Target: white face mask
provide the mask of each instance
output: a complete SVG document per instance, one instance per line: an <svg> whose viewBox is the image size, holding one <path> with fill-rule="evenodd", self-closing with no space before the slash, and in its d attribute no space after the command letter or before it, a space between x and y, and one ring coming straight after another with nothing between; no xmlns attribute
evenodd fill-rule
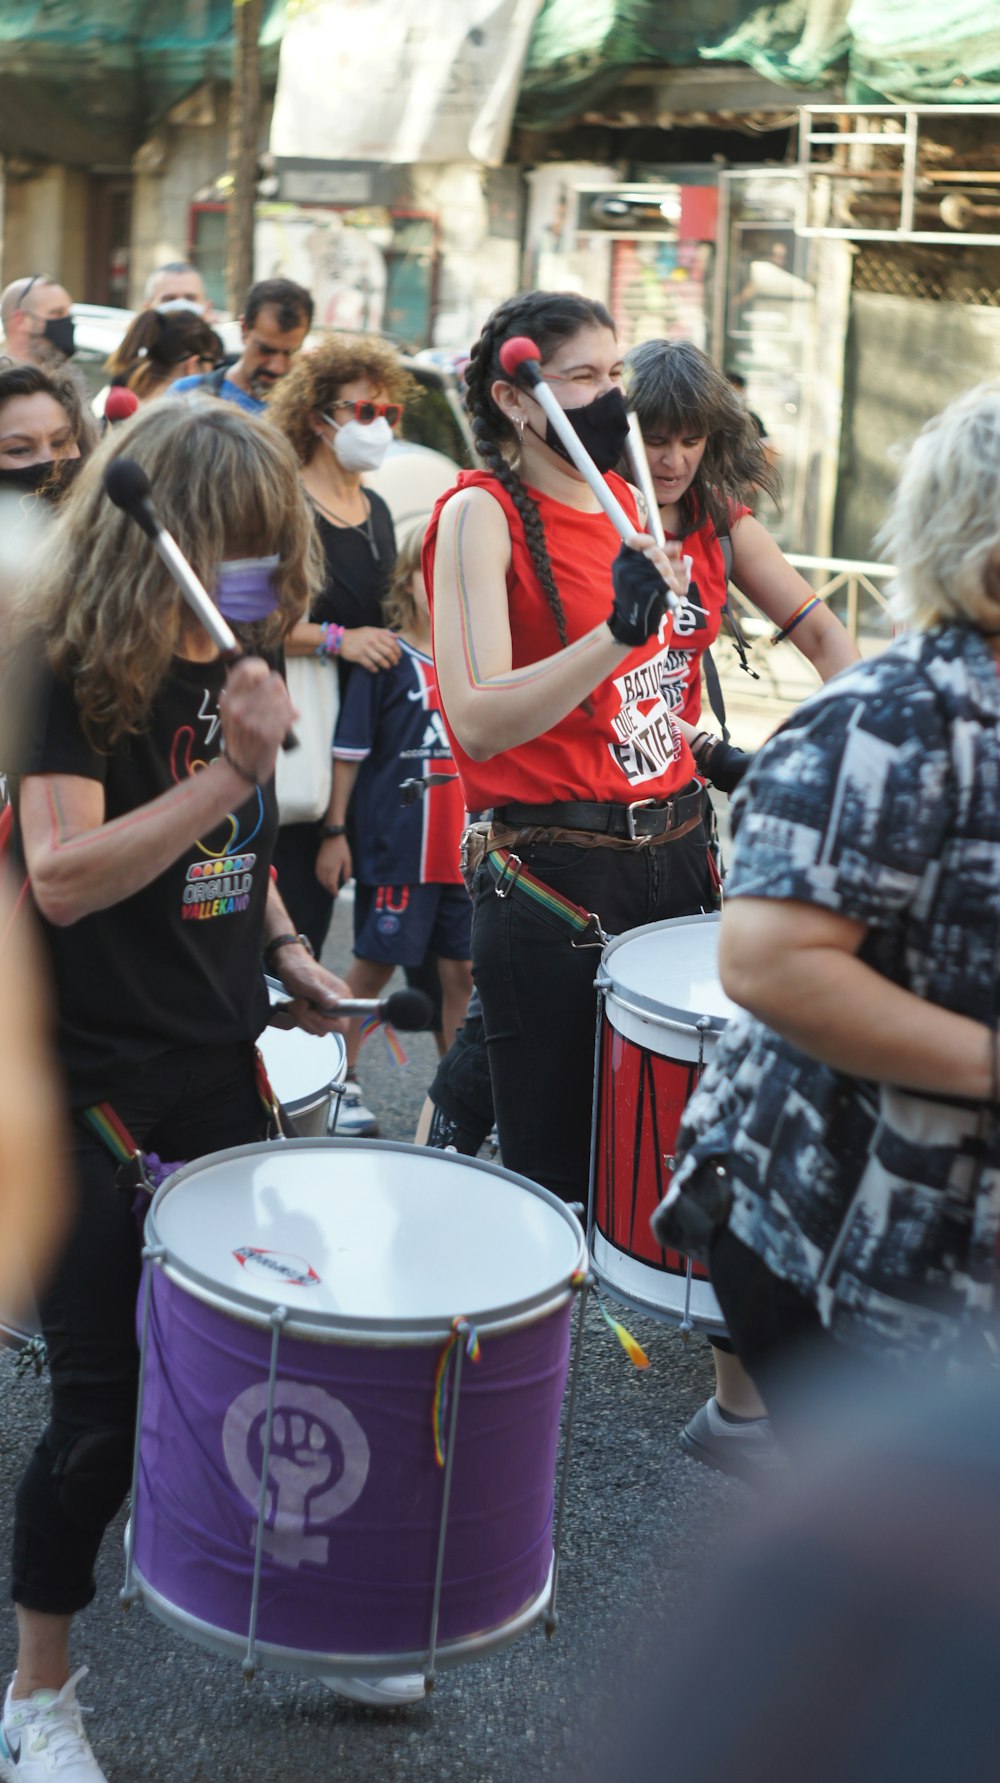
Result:
<svg viewBox="0 0 1000 1783"><path fill-rule="evenodd" d="M361 423L353 419L338 427L328 415L322 416L334 429L333 440L325 439L344 469L350 472L361 472L377 469L383 461L393 437L391 428L383 416L369 423Z"/></svg>

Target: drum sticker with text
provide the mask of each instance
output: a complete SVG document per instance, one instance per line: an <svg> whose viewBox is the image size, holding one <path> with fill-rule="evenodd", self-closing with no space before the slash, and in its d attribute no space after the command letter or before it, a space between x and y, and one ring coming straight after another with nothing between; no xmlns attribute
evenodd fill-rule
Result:
<svg viewBox="0 0 1000 1783"><path fill-rule="evenodd" d="M307 1286L319 1285L321 1278L307 1261L290 1253L245 1244L233 1251L233 1256L249 1274L286 1285Z"/></svg>
<svg viewBox="0 0 1000 1783"><path fill-rule="evenodd" d="M280 1565L295 1570L305 1564L326 1566L329 1556L329 1536L318 1532L351 1509L364 1489L370 1467L370 1449L365 1433L350 1409L323 1388L310 1383L278 1380L275 1390L262 1544L264 1552ZM222 1442L226 1467L240 1495L256 1513L259 1503L269 1384L263 1380L244 1390L229 1406L223 1423ZM256 1527L249 1535L250 1546L256 1543Z"/></svg>
<svg viewBox="0 0 1000 1783"><path fill-rule="evenodd" d="M616 741L608 743L609 750L631 785L640 785L665 773L681 753L681 738L673 722L662 684L670 652L665 649L613 680L622 704L612 720Z"/></svg>

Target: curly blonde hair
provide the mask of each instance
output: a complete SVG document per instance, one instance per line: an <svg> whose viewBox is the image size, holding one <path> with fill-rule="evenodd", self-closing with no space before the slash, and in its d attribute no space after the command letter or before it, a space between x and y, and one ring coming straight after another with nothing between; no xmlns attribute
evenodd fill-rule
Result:
<svg viewBox="0 0 1000 1783"><path fill-rule="evenodd" d="M887 517L875 540L897 571L890 602L896 619L924 631L941 622L959 622L990 629L1000 627L1000 380L989 380L965 391L925 425L907 454Z"/></svg>
<svg viewBox="0 0 1000 1783"><path fill-rule="evenodd" d="M374 336L332 333L294 362L290 371L281 379L268 404L267 417L289 441L301 464L305 466L321 444L312 425L315 418L330 409L345 384L365 377L384 399L401 403L414 400L419 387L402 366L397 350L389 343Z"/></svg>
<svg viewBox="0 0 1000 1783"><path fill-rule="evenodd" d="M45 542L35 573L20 592L13 624L13 644L35 638L54 673L72 684L84 732L94 747L106 751L127 735L141 732L181 641L188 613L174 581L146 536L104 493L103 472L114 457L134 458L148 474L155 511L209 591L215 586L222 560L277 554L278 607L266 620L240 630L247 647L264 652L276 649L322 585L323 570L312 517L303 495L293 454L273 428L225 402L195 403L166 396L114 430L86 466Z"/></svg>

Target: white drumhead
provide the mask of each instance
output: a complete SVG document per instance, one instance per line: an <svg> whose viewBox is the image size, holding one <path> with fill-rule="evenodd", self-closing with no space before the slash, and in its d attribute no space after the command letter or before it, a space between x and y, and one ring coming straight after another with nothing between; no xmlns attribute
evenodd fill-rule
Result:
<svg viewBox="0 0 1000 1783"><path fill-rule="evenodd" d="M286 1029L269 1026L264 1029L257 1042L263 1056L269 1080L279 1101L290 1109L298 1102L312 1099L330 1084L344 1082L346 1075L346 1045L340 1033L314 1037L298 1028ZM271 1006L287 999L288 993L273 981L267 980Z"/></svg>
<svg viewBox="0 0 1000 1783"><path fill-rule="evenodd" d="M603 957L604 972L610 981L609 999L616 997L653 1017L659 1016L692 1027L700 1016L710 1017L712 1027L718 1031L738 1010L721 988L717 965L719 917L713 913L664 921L625 933L609 945Z"/></svg>
<svg viewBox="0 0 1000 1783"><path fill-rule="evenodd" d="M564 1207L544 1191L495 1167L421 1148L377 1142L302 1140L237 1148L189 1164L158 1191L146 1226L147 1243L162 1244L180 1276L264 1312L284 1303L298 1320L386 1327L447 1324L459 1314L471 1317L545 1298L585 1263L581 1228Z"/></svg>

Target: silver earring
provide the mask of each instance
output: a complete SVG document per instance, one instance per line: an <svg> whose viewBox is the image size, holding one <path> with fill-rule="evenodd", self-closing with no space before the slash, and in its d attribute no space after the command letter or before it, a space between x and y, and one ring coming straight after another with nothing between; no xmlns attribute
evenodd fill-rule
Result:
<svg viewBox="0 0 1000 1783"><path fill-rule="evenodd" d="M525 426L525 419L523 415L518 412L514 417L515 426L518 433L519 442L523 442Z"/></svg>

